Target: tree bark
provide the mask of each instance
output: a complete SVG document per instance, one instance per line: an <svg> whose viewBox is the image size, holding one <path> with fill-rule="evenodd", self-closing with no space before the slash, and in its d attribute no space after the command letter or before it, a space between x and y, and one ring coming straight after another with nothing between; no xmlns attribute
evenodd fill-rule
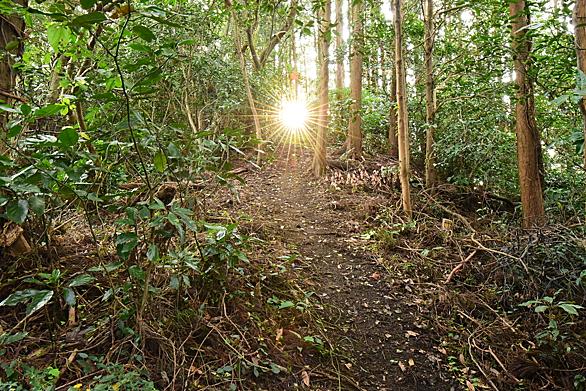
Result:
<svg viewBox="0 0 586 391"><path fill-rule="evenodd" d="M398 131L397 106L397 82L396 73L394 70L391 77L390 96L391 102L389 116L389 133L388 135L389 139L390 151L390 156L395 159L399 158ZM395 66L393 63L393 67Z"/></svg>
<svg viewBox="0 0 586 391"><path fill-rule="evenodd" d="M576 0L573 14L573 18L575 37L575 41L578 69L582 72L586 74L586 0ZM586 169L586 97L582 97L579 103L580 110L582 114L583 122L583 130L585 142L583 149L583 163L585 171Z"/></svg>
<svg viewBox="0 0 586 391"><path fill-rule="evenodd" d="M408 119L406 89L406 79L404 59L403 60L404 47L402 25L403 18L402 7L403 0L393 0L395 8L394 16L395 36L395 51L396 61L395 61L397 85L398 126L398 134L400 179L402 192L402 200L403 210L410 220L412 216L412 210L409 179L410 171L410 163L409 140Z"/></svg>
<svg viewBox="0 0 586 391"><path fill-rule="evenodd" d="M398 159L399 155L398 146L398 130L397 107L397 84L395 64L396 64L396 55L394 45L391 45L391 49L390 51L393 69L391 73L390 88L389 95L390 99L389 124L388 136L390 156L394 159ZM393 0L390 3L391 14L395 15L395 5Z"/></svg>
<svg viewBox="0 0 586 391"><path fill-rule="evenodd" d="M424 56L426 80L425 88L426 104L426 138L425 161L425 182L427 189L432 188L436 185L437 179L437 175L435 167L434 138L436 124L435 119L436 110L435 109L434 83L433 62L434 36L433 5L433 0L425 0L424 25L425 23L424 50Z"/></svg>
<svg viewBox="0 0 586 391"><path fill-rule="evenodd" d="M328 34L330 26L331 12L331 0L325 0L324 6L319 13L321 24L319 31L318 42L319 76L319 86L318 94L319 98L317 135L316 140L316 145L313 163L313 171L315 176L324 176L326 169L326 142L328 123L329 95L328 97L329 74L329 45Z"/></svg>
<svg viewBox="0 0 586 391"><path fill-rule="evenodd" d="M248 72L246 68L246 60L242 51L241 36L238 20L234 10L232 7L231 13L234 24L234 37L236 49L239 59L243 81L247 95L247 97L254 123L256 138L260 144L258 148L256 162L260 165L262 158L262 132L260 122L248 76Z"/></svg>
<svg viewBox="0 0 586 391"><path fill-rule="evenodd" d="M335 0L336 20L336 94L339 101L342 97L342 91L344 87L344 59L343 36L343 29L344 25L343 14L343 0Z"/></svg>
<svg viewBox="0 0 586 391"><path fill-rule="evenodd" d="M293 28L297 14L298 0L292 0L289 8L289 12L283 24L276 33L271 36L264 50L259 55L255 48L252 28L247 29L247 35L248 45L253 61L254 69L257 71L261 69L265 66L270 55L286 34ZM231 6L231 1L225 1L227 5Z"/></svg>
<svg viewBox="0 0 586 391"><path fill-rule="evenodd" d="M363 26L362 17L363 1L352 3L352 17L353 21L352 40L352 48L350 68L350 75L351 79L350 86L350 91L352 102L350 109L351 113L348 135L349 142L348 147L351 156L358 159L362 154L362 137L361 126L362 122L361 115L362 90L363 40Z"/></svg>
<svg viewBox="0 0 586 391"><path fill-rule="evenodd" d="M22 100L14 90L16 85L17 75L13 68L14 63L16 58L21 57L24 51L24 41L25 23L24 19L17 15L5 15L0 15L0 102L8 104L12 104L16 101ZM29 252L31 248L23 233L24 231L21 227L11 223L3 219L0 219L0 233L2 233L0 241L4 241L10 228L13 237L10 243L2 243L3 246L7 246L7 252L14 256L19 256ZM8 117L3 110L0 114L0 155L8 151L5 145L7 138L7 127ZM23 7L27 5L27 0L13 0L14 3Z"/></svg>
<svg viewBox="0 0 586 391"><path fill-rule="evenodd" d="M16 83L16 73L13 68L15 58L21 56L23 52L24 46L23 42L25 25L24 19L17 15L0 15L0 100L8 104L12 104L18 94L13 93ZM5 112L0 112L0 129L2 141L6 138L7 126L8 117ZM21 6L26 6L26 0L12 0L17 4ZM4 150L4 146L0 146L0 153Z"/></svg>
<svg viewBox="0 0 586 391"><path fill-rule="evenodd" d="M531 63L531 44L526 28L529 24L528 11L524 0L518 0L509 4L509 10L512 23L512 46L514 63L516 88L517 87L515 108L518 164L521 198L523 213L523 227L528 228L536 226L542 226L545 222L544 203L542 189L542 175L540 171L541 151L540 138L535 119L535 109L533 85L530 75Z"/></svg>

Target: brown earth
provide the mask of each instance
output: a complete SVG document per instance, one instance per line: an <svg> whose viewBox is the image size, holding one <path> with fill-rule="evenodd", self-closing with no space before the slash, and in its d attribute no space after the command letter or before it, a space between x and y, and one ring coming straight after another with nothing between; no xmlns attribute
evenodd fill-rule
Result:
<svg viewBox="0 0 586 391"><path fill-rule="evenodd" d="M267 387L272 390L289 390L309 384L309 389L370 390L450 390L461 388L447 370L445 351L439 345L439 337L431 330L428 309L425 302L413 293L413 281L402 277L398 260L376 255L364 234L374 213L382 206L396 201L396 197L387 197L371 193L335 189L330 178L317 180L309 174L309 157L283 159L259 171L244 174L246 182L240 189L240 201L236 206L239 212L249 216L270 240L282 240L300 254L293 266L299 270L300 285L304 291L315 291L313 312L319 314L317 322L323 326L323 337L332 349L332 355L324 354L317 362L308 358L305 371L299 371L295 377Z"/></svg>

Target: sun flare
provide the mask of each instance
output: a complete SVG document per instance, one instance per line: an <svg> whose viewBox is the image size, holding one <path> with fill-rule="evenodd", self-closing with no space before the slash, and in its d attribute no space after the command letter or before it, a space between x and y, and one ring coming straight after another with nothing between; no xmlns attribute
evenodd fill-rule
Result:
<svg viewBox="0 0 586 391"><path fill-rule="evenodd" d="M279 120L284 128L293 132L298 132L305 128L309 119L309 110L304 102L300 101L282 101L279 113Z"/></svg>

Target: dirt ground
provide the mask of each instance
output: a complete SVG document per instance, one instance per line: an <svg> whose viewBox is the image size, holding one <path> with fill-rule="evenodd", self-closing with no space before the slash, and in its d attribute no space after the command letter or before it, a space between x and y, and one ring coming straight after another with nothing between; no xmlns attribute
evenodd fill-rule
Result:
<svg viewBox="0 0 586 391"><path fill-rule="evenodd" d="M300 255L296 262L301 278L300 285L304 290L316 292L317 312L325 334L333 349L335 358L324 357L321 364L308 366L296 382L292 380L279 385L279 389L287 390L300 387L303 382L311 384L309 389L372 390L453 390L461 388L447 370L445 357L437 337L429 327L428 310L424 302L412 293L411 285L413 281L406 280L389 265L392 259L382 259L370 250L362 236L368 227L368 219L377 208L391 202L387 197L375 194L334 189L329 178L317 180L309 172L309 158L305 156L288 156L259 171L250 172L244 175L246 182L241 188L240 201L234 206L242 213L250 216L264 232L296 249Z"/></svg>

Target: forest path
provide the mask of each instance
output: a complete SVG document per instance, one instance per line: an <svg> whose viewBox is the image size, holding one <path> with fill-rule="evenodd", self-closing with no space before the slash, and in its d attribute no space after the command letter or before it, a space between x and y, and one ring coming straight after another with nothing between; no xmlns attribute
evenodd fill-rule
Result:
<svg viewBox="0 0 586 391"><path fill-rule="evenodd" d="M328 180L315 180L309 172L309 157L279 160L259 171L247 174L238 209L254 218L255 223L272 239L280 239L296 249L300 256L295 263L301 265L304 279L298 283L306 291L314 291L319 297L318 311L327 339L334 347L336 362L332 364L330 358L325 358L321 368L308 369L311 383L310 389L349 390L454 390L450 377L439 363L446 360L438 350L426 316L425 304L412 293L412 281L401 279L400 272L394 272L386 260L377 258L368 248L368 242L360 237L367 228L365 222L371 209L388 201L379 195L330 190ZM283 384L283 390L293 389L293 384ZM340 374L339 381L332 381ZM323 376L324 372L335 376Z"/></svg>

